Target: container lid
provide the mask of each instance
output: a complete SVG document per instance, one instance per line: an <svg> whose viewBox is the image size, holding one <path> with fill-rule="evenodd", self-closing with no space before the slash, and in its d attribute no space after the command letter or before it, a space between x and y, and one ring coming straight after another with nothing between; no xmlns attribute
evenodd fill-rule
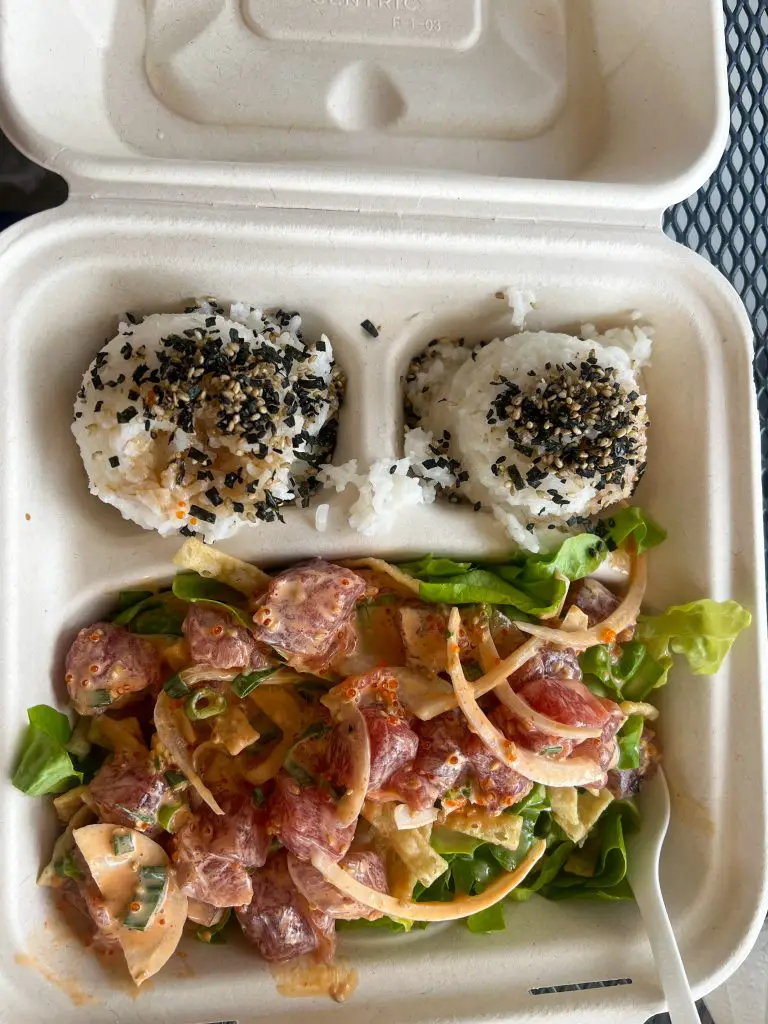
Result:
<svg viewBox="0 0 768 1024"><path fill-rule="evenodd" d="M77 193L195 200L215 189L212 201L329 208L436 211L497 216L565 217L586 208L607 219L642 211L654 213L695 190L714 168L725 143L729 116L720 0L646 0L641 5L602 0L188 0L58 0L54 5L0 0L0 98L3 128L31 157L62 174Z"/></svg>

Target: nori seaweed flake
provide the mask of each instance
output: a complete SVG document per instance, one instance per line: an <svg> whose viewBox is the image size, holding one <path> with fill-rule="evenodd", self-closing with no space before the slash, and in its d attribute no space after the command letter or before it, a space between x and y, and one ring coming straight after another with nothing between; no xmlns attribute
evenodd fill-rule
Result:
<svg viewBox="0 0 768 1024"><path fill-rule="evenodd" d="M370 319L365 319L360 324L361 328L372 337L376 339L379 335L379 329L374 325Z"/></svg>
<svg viewBox="0 0 768 1024"><path fill-rule="evenodd" d="M117 412L116 419L119 424L125 424L129 422L139 414L137 410L134 406L130 406Z"/></svg>
<svg viewBox="0 0 768 1024"><path fill-rule="evenodd" d="M189 510L190 516L195 517L200 520L211 524L215 523L217 518L216 514L195 504L191 504Z"/></svg>

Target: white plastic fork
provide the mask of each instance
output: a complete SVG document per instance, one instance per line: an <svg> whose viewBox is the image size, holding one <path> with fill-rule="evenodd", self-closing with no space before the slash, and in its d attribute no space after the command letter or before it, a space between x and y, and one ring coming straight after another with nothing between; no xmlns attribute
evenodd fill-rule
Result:
<svg viewBox="0 0 768 1024"><path fill-rule="evenodd" d="M627 876L633 890L647 933L672 1024L701 1024L660 888L659 869L660 852L667 832L670 818L670 801L667 783L662 770L658 769L654 776L643 787L640 808L642 816L642 826L638 833L629 837L627 842L628 864Z"/></svg>

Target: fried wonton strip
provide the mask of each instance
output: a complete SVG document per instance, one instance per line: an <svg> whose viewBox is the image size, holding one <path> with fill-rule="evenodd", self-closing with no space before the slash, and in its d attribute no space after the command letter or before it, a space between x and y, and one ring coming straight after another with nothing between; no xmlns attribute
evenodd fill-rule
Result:
<svg viewBox="0 0 768 1024"><path fill-rule="evenodd" d="M270 577L255 566L222 552L217 548L207 545L195 538L188 538L173 559L175 565L182 569L195 572L204 577L217 579L246 595L250 596L264 590L270 581Z"/></svg>
<svg viewBox="0 0 768 1024"><path fill-rule="evenodd" d="M399 830L394 819L394 808L392 804L375 804L367 801L362 810L362 815L381 835L420 882L427 887L448 870L449 865L431 846L422 829Z"/></svg>

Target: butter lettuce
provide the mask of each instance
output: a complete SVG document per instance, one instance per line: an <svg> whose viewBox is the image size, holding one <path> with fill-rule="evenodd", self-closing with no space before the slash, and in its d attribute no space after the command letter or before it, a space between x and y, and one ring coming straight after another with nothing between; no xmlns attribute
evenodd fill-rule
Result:
<svg viewBox="0 0 768 1024"><path fill-rule="evenodd" d="M66 748L71 736L71 727L67 716L46 705L37 705L27 710L29 722L19 762L12 778L13 785L26 794L32 796L60 793L82 782L83 774L76 769Z"/></svg>
<svg viewBox="0 0 768 1024"><path fill-rule="evenodd" d="M642 554L663 542L667 536L667 532L649 515L637 506L629 506L598 522L595 530L604 540L610 550L623 547L632 539L638 554Z"/></svg>
<svg viewBox="0 0 768 1024"><path fill-rule="evenodd" d="M669 608L662 616L640 616L635 638L644 645L651 656L662 664L671 664L671 655L682 655L687 661L692 672L697 675L712 675L718 671L739 634L752 623L751 613L734 600L716 602L708 598Z"/></svg>
<svg viewBox="0 0 768 1024"><path fill-rule="evenodd" d="M619 750L619 760L616 768L622 770L638 769L640 765L640 741L644 726L644 717L640 715L630 715L617 735L617 739Z"/></svg>
<svg viewBox="0 0 768 1024"><path fill-rule="evenodd" d="M545 618L555 613L565 597L569 583L591 575L598 569L610 551L632 540L640 553L664 541L666 533L638 507L621 510L612 518L596 523L595 532L582 534L566 539L555 552L526 556L515 554L497 563L462 562L427 555L418 560L401 564L398 568L420 581L420 597L425 601L455 605L484 604L508 607L512 616L519 614L536 618Z"/></svg>
<svg viewBox="0 0 768 1024"><path fill-rule="evenodd" d="M633 894L626 878L627 868L627 854L624 835L639 828L640 814L635 804L628 800L615 801L605 810L587 841L594 844L595 861L592 873L588 875L569 871L569 862L575 848L570 841L560 844L544 857L545 863L536 881L546 874L546 879L537 890L535 882L533 888L546 898L554 900L571 899L597 899L609 901L632 900Z"/></svg>
<svg viewBox="0 0 768 1024"><path fill-rule="evenodd" d="M588 648L580 654L579 660L586 685L599 696L607 697L617 702L645 700L653 690L663 685L667 680L670 664L669 660L657 661L642 642L630 641L618 646L598 645Z"/></svg>

